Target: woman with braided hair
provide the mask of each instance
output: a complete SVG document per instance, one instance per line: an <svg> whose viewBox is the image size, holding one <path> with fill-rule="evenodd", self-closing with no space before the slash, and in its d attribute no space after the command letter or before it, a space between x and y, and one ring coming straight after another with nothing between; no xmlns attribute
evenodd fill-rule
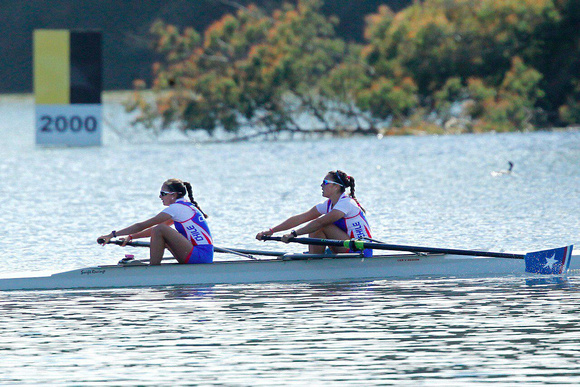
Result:
<svg viewBox="0 0 580 387"><path fill-rule="evenodd" d="M371 238L371 232L370 227L365 217L365 211L358 201L355 196L355 179L342 171L338 170L329 172L325 177L321 185L322 189L322 196L328 199L305 212L291 217L279 224L257 234L256 239L261 240L263 236L269 236L277 232L293 229L292 231L282 236L282 240L287 242L289 238L307 234L313 238L344 240L350 239ZM324 252L326 246L317 246L309 245L309 253L319 254ZM350 250L340 247L330 247L334 253L344 253ZM364 251L364 256L368 257L372 256L372 250L368 249ZM345 194L346 188L350 188L350 195ZM301 228L295 228L305 223Z"/></svg>
<svg viewBox="0 0 580 387"><path fill-rule="evenodd" d="M157 265L161 263L166 246L179 263L189 264L198 263L211 263L213 259L213 243L210 231L206 220L207 216L194 199L190 183L177 179L169 179L163 183L159 196L163 204L167 208L152 218L100 237L102 244L108 243L110 239L120 236L125 236L123 245L134 239L151 237L150 252L150 265ZM189 199L185 199L186 193ZM170 228L171 224L176 228Z"/></svg>

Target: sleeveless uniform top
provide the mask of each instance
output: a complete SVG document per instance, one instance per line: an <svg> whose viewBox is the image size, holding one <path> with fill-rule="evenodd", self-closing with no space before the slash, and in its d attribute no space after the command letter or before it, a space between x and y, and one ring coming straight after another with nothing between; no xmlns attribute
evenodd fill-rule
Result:
<svg viewBox="0 0 580 387"><path fill-rule="evenodd" d="M328 213L335 209L345 214L344 217L333 223L347 234L351 238L357 239L364 238L372 238L370 227L363 212L354 199L344 193L333 207L330 199L315 206L318 212L323 215Z"/></svg>
<svg viewBox="0 0 580 387"><path fill-rule="evenodd" d="M163 212L171 216L171 217L174 222L175 229L192 243L194 247L201 245L213 245L213 241L211 235L208 225L202 213L190 202L180 198L174 203L168 206Z"/></svg>

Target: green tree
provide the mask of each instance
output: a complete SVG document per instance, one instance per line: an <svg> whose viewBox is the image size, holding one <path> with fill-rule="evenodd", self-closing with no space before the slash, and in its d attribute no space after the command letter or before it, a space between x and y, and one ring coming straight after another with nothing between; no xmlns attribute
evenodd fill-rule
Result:
<svg viewBox="0 0 580 387"><path fill-rule="evenodd" d="M156 38L156 49L163 59L154 66L155 77L150 94L142 82L137 82L135 97L128 109L139 112L136 121L157 131L176 126L185 131L203 130L211 134L218 128L235 133L244 126L263 130L267 133L283 131L297 132L342 131L376 133L388 127L443 126L458 118L472 121L461 130L486 131L527 130L553 124L578 122L580 80L577 69L580 65L580 39L576 29L580 18L580 1L569 0L424 0L395 14L385 5L366 18L365 45L348 44L334 34L338 20L321 15L322 0L298 0L268 14L256 6L243 7L213 23L202 35L191 28L181 31L160 21L150 29Z"/></svg>
<svg viewBox="0 0 580 387"><path fill-rule="evenodd" d="M449 109L457 102L465 102L472 97L466 108L478 118L485 113L488 117L497 116L492 121L505 120L513 129L527 127L529 123L539 122L537 105L541 105L546 94L541 88L545 85L545 76L537 70L548 41L547 26L557 26L562 19L560 9L567 8L562 5L558 8L552 0L424 0L394 15L387 7L381 7L377 13L368 17L365 35L369 43L363 50L364 59L373 69L372 84L382 86L383 92L388 92L384 78L395 84L403 80L416 85L416 110L423 110L428 114L434 110L443 121L450 116ZM491 89L495 90L493 98L469 95L476 89ZM407 115L414 107L408 103ZM491 112L494 108L504 112Z"/></svg>
<svg viewBox="0 0 580 387"><path fill-rule="evenodd" d="M567 124L580 124L580 80L575 80L575 88L573 92L568 97L566 103L559 108L560 117L563 122Z"/></svg>
<svg viewBox="0 0 580 387"><path fill-rule="evenodd" d="M473 102L469 109L476 121L475 131L492 131L528 130L533 128L537 100L545 95L538 86L543 76L537 70L525 65L521 58L515 57L512 61L511 69L505 73L502 83L498 89L485 87L481 81L471 80L468 89Z"/></svg>
<svg viewBox="0 0 580 387"><path fill-rule="evenodd" d="M265 40L273 21L255 6L239 9L236 15L227 15L210 26L205 32L203 37L192 29L186 29L182 34L173 26L157 21L150 30L157 37L156 50L164 56L164 62L155 63L153 89L155 96L155 101L144 101L147 95L141 92L128 108L140 110L141 114L135 122L148 124L150 128L157 129L158 122L154 118L160 118L160 130L176 125L182 130L204 130L211 134L219 125L227 131L234 131L238 129L242 116L251 117L255 110L246 86L236 72L237 66L246 59L252 43L256 41Z"/></svg>
<svg viewBox="0 0 580 387"><path fill-rule="evenodd" d="M156 112L162 118L161 127L166 128L177 123L182 130L205 130L211 134L216 128L221 127L228 131L236 131L244 125L264 127L269 130L283 130L300 131L305 129L298 124L297 117L306 114L316 118L329 129L326 113L327 100L321 99L319 81L340 62L346 51L346 44L335 36L334 27L337 21L323 16L319 11L322 0L300 0L296 6L288 5L268 16L255 6L240 9L235 15L228 15L210 26L202 38L195 31L187 30L180 35L175 28L158 21L151 30L158 37L157 51L165 55L165 61L155 67L154 90L157 96L154 110L141 101L130 106L144 112ZM151 119L144 120L140 117L139 122L152 123Z"/></svg>

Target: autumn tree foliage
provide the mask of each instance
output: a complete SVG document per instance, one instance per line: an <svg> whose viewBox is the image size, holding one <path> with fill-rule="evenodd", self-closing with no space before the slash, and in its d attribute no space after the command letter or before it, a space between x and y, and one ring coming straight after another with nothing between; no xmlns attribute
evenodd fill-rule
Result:
<svg viewBox="0 0 580 387"><path fill-rule="evenodd" d="M428 0L409 7L396 15L384 6L376 14L369 16L366 33L369 43L364 49L365 60L377 73L376 82L380 82L385 75L389 79L407 80L416 86L417 108L428 114L436 111L435 120L448 120L451 104L463 104L463 109L456 109L470 120L465 130L471 131L528 129L548 124L544 91L555 77L554 73L540 72L548 67L545 52L563 20L570 17L565 11L573 1L531 0ZM553 116L550 124L558 124L558 118ZM560 36L561 40L568 40L573 37Z"/></svg>
<svg viewBox="0 0 580 387"><path fill-rule="evenodd" d="M218 128L236 133L243 127L258 129L265 133L287 131L379 133L393 128L434 127L464 131L490 131L532 130L543 127L578 123L580 119L580 39L577 30L580 20L580 2L572 0L427 0L416 3L395 14L385 5L367 17L363 44L347 43L335 36L336 20L321 15L322 0L301 0L269 14L254 6L242 8L211 25L202 35L192 29L181 31L160 21L152 27L157 51L165 58L156 65L152 96L145 91L146 86L139 82L130 109L140 112L136 122L158 130L176 125L183 130L204 130L211 134Z"/></svg>
<svg viewBox="0 0 580 387"><path fill-rule="evenodd" d="M155 67L156 78L153 87L156 99L152 102L147 100L146 94L138 90L130 107L141 112L136 122L153 127L160 121L160 128L167 128L176 123L183 130L203 129L210 133L219 128L234 132L245 126L261 128L272 131L303 131L303 126L298 121L301 116L313 117L326 128L330 128L323 101L320 97L319 80L343 59L346 44L335 36L334 28L335 20L326 18L318 12L322 2L318 0L302 0L295 7L289 4L269 15L254 6L242 8L234 15L227 15L209 27L202 36L190 29L180 33L172 26L157 21L151 32L157 36L157 50L167 59Z"/></svg>

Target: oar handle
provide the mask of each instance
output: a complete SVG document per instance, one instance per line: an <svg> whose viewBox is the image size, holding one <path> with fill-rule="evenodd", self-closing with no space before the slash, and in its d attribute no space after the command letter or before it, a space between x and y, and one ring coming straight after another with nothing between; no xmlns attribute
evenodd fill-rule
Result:
<svg viewBox="0 0 580 387"><path fill-rule="evenodd" d="M525 255L519 254L490 252L469 250L451 249L414 246L388 244L384 243L368 242L361 240L337 240L310 238L304 238L290 237L288 242L310 245L337 246L347 248L353 251L358 251L366 249L370 249L424 253L477 256L484 257L506 258L515 259L524 259ZM262 240L282 241L281 237L262 236Z"/></svg>
<svg viewBox="0 0 580 387"><path fill-rule="evenodd" d="M361 251L370 247L365 247L363 241L359 240L349 239L351 240L333 240L325 239L307 238L289 237L288 242L310 245L333 246L339 247L343 247L349 249L353 251ZM282 237L263 236L262 240L282 241Z"/></svg>
<svg viewBox="0 0 580 387"><path fill-rule="evenodd" d="M130 241L126 243L126 246L141 247L150 247L150 243L149 242L139 241ZM124 241L120 240L109 240L107 243L109 244L122 245ZM100 238L98 240L97 238L97 243L102 244L105 242L104 239Z"/></svg>
<svg viewBox="0 0 580 387"><path fill-rule="evenodd" d="M227 248L214 246L214 250L217 252L229 253L248 257L251 255L276 256L274 257L282 256L286 254L286 252L273 251L255 250L242 249L232 248ZM126 243L126 246L139 247L150 247L150 242L140 241L130 241ZM124 241L118 240L110 240L108 244L122 245ZM102 244L105 243L103 239L99 238L96 243Z"/></svg>

